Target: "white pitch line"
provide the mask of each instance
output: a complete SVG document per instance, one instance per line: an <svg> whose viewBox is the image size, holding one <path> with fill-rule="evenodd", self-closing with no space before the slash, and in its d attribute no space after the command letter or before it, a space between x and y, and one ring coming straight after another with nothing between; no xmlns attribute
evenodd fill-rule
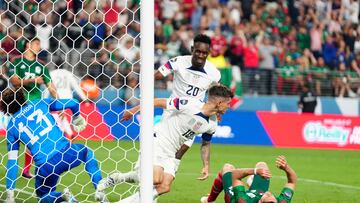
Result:
<svg viewBox="0 0 360 203"><path fill-rule="evenodd" d="M347 185L343 184L336 183L332 182L322 181L312 179L298 178L299 182L300 181L311 183L315 183L325 185L338 187L343 188L358 190L360 190L360 186ZM284 176L273 176L273 177L281 179L286 179L284 180L288 179Z"/></svg>
<svg viewBox="0 0 360 203"><path fill-rule="evenodd" d="M343 188L356 190L360 190L360 186L358 186L348 185L331 182L317 180L311 179L301 178L297 178L298 182L299 181L310 183L313 183L323 185L332 186L340 188ZM200 176L202 174L198 173L180 173L180 174L196 176L196 175ZM284 176L273 176L272 178L284 179L284 180L288 179ZM215 174L210 173L209 176L214 176L215 178Z"/></svg>
<svg viewBox="0 0 360 203"><path fill-rule="evenodd" d="M19 189L13 189L16 191L20 193L21 193L31 196L35 196L35 195L34 191L33 193L23 190ZM7 189L6 188L6 186L1 184L0 183L0 187Z"/></svg>

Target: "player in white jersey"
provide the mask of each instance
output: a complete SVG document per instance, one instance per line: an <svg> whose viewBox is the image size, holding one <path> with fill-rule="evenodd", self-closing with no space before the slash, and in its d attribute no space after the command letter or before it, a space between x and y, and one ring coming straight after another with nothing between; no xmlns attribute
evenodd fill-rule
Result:
<svg viewBox="0 0 360 203"><path fill-rule="evenodd" d="M53 82L57 90L58 95L60 100L61 99L72 99L73 97L73 91L75 91L78 96L79 96L82 101L87 100L86 96L82 90L79 85L79 81L74 77L73 73L65 69L55 69L50 72L50 75ZM47 91L46 93L45 91L45 98L47 98L50 96Z"/></svg>
<svg viewBox="0 0 360 203"><path fill-rule="evenodd" d="M72 99L73 97L73 91L75 91L82 101L88 100L86 96L80 87L78 81L71 72L65 69L56 69L52 71L51 70L50 75L52 80L57 90L59 100L60 99ZM62 131L66 133L70 140L71 139L73 138L73 132L71 128L70 122L67 120L66 116L60 116L60 115L56 113L52 113L59 126ZM45 91L44 95L45 99L50 97L49 91Z"/></svg>
<svg viewBox="0 0 360 203"><path fill-rule="evenodd" d="M216 129L217 125L217 114L223 114L228 109L233 94L229 88L221 85L216 85L209 88L208 101L204 102L190 97L178 97L166 99L163 98L154 100L154 106L163 108L171 111L171 115L161 121L155 128L154 139L154 183L153 198L155 199L160 195L169 192L181 159L184 154L191 145L194 139L196 134L202 134L201 156L203 163L203 172L204 176L200 179L207 179L209 171L210 143L212 136ZM128 181L128 177L120 173L115 173L99 182L98 190L103 190L108 187L121 182ZM122 120L129 120L132 116L138 112L140 107L137 106L124 113ZM130 197L120 201L121 203L130 202L137 202L139 197L138 192Z"/></svg>
<svg viewBox="0 0 360 203"><path fill-rule="evenodd" d="M192 97L203 101L205 97L207 90L213 85L218 83L221 76L219 70L212 64L206 60L210 52L211 43L211 39L207 36L203 34L198 34L194 39L194 44L191 48L192 55L183 56L179 56L171 59L165 64L158 68L157 72L155 74L156 78L159 79L162 77L166 77L173 73L173 88L172 92L171 97Z"/></svg>
<svg viewBox="0 0 360 203"><path fill-rule="evenodd" d="M206 34L200 34L195 36L193 44L191 48L192 55L180 56L171 59L165 64L158 68L157 72L155 73L155 77L158 79L162 77L166 77L173 73L172 87L172 91L171 98L180 97L190 97L195 98L199 100L204 101L206 94L207 90L213 85L218 84L220 79L221 75L218 69L206 59L210 53L211 40ZM162 119L166 119L170 115L169 111L165 109L162 116ZM188 142L192 142L191 140Z"/></svg>

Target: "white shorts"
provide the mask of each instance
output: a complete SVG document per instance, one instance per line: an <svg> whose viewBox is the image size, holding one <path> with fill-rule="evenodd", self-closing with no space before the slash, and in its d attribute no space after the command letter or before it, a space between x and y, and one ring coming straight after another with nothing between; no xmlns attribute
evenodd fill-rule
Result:
<svg viewBox="0 0 360 203"><path fill-rule="evenodd" d="M154 137L154 141L153 150L154 150L153 157L153 166L159 166L163 168L165 173L167 173L173 176L174 178L180 164L180 160L175 158L175 153L170 153L166 151L165 150L157 141L156 137ZM140 166L140 154L139 157L136 163L135 162L134 170L138 172L139 174Z"/></svg>
<svg viewBox="0 0 360 203"><path fill-rule="evenodd" d="M180 164L180 160L175 158L175 153L170 153L163 148L157 141L156 136L154 139L154 144L153 165L155 166L159 166L163 168L165 173L167 173L171 175L175 178L175 175L177 171Z"/></svg>

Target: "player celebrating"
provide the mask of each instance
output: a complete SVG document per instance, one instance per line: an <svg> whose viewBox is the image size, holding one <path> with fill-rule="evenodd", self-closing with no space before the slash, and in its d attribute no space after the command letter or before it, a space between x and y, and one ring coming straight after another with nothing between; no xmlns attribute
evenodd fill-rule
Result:
<svg viewBox="0 0 360 203"><path fill-rule="evenodd" d="M191 47L191 51L192 55L180 56L170 59L166 64L159 67L155 74L157 79L161 79L162 77L166 77L173 73L173 78L172 91L171 98L180 97L192 97L203 101L205 98L206 91L213 85L218 83L221 76L219 70L212 64L206 60L210 52L211 40L208 36L203 34L198 34L194 39L193 46Z"/></svg>
<svg viewBox="0 0 360 203"><path fill-rule="evenodd" d="M40 51L40 41L37 37L31 40L32 41L25 40L25 50L22 57L15 58L10 64L8 73L9 73L10 82L17 88L23 87L26 98L28 101L37 100L42 98L42 94L41 85L45 84L47 86L48 90L53 97L56 98L58 97L55 87L51 80L48 69L41 63L37 59L37 55ZM22 175L27 178L32 178L33 176L30 172L32 157L26 149L24 167Z"/></svg>
<svg viewBox="0 0 360 203"><path fill-rule="evenodd" d="M208 55L210 54L211 40L206 34L200 34L195 36L191 50L192 55L180 56L171 59L164 65L160 67L155 74L156 78L166 77L173 73L172 93L170 98L183 97L189 97L204 101L206 95L206 91L213 85L218 84L221 74L217 68L207 60ZM165 109L162 116L162 119L166 119L172 113ZM132 178L136 182L138 177L131 172L127 174L131 182ZM207 178L206 170L203 169L204 173L203 176ZM188 142L188 145L193 144ZM192 140L188 141L192 142Z"/></svg>
<svg viewBox="0 0 360 203"><path fill-rule="evenodd" d="M56 192L56 185L60 175L64 172L81 164L81 162L85 163L85 169L90 176L95 189L101 178L101 173L99 169L97 161L92 150L85 146L80 144L71 144L63 135L49 111L63 110L68 107L73 113L73 117L72 122L76 131L80 131L84 129L86 125L85 119L80 115L78 102L75 100L64 99L60 100L47 99L43 100L36 100L26 103L26 98L21 90L15 91L11 89L7 89L2 92L2 97L0 103L0 110L12 116L7 128L7 139L8 157L6 179L7 196L6 203L15 203L14 192L18 167L18 151L20 147L20 142L24 144L34 156L36 168L35 186L36 194L40 198L40 202L59 202L64 201L73 202L77 202L67 188L64 193ZM105 199L105 194L97 192L96 199Z"/></svg>
<svg viewBox="0 0 360 203"><path fill-rule="evenodd" d="M225 193L225 203L232 203L242 202L251 203L262 203L269 202L278 203L276 202L285 203L290 203L294 192L297 177L295 172L288 164L284 156L278 156L276 160L276 166L286 173L288 182L285 185L279 196L275 197L272 193L268 191L269 187L271 174L266 163L264 162L258 162L255 168L247 169L235 169L233 165L226 163L215 179L209 196L205 196L200 199L201 203L210 203L215 201L220 192L224 189ZM250 175L254 175L248 179L249 190L245 191L245 184L240 180Z"/></svg>
<svg viewBox="0 0 360 203"><path fill-rule="evenodd" d="M82 101L86 101L87 99L86 95L84 93L80 87L77 80L76 79L72 73L65 69L57 69L50 72L50 75L55 86L57 91L58 97L60 99L72 99L73 97L73 91L75 91ZM58 116L60 115L56 113L52 113L55 118L61 130L66 133L66 134L70 140L73 138L73 132L71 128L70 124L66 117L67 116ZM49 91L45 91L44 95L45 99L50 97L50 93Z"/></svg>
<svg viewBox="0 0 360 203"><path fill-rule="evenodd" d="M214 85L209 90L207 102L201 102L200 100L188 97L178 97L166 99L154 99L154 106L163 108L172 112L166 119L162 119L155 127L154 140L154 185L153 198L155 199L160 195L169 192L177 170L180 164L180 160L182 156L192 144L196 134L202 134L201 156L203 163L203 176L199 179L207 179L209 171L210 147L210 143L212 136L216 129L217 125L217 114L223 114L229 108L229 104L233 95L230 89L221 85ZM127 177L119 173L114 173L108 178L101 181L98 188L100 191L114 184L127 181ZM124 113L122 120L129 120L132 116L138 112L140 107L137 106ZM132 196L120 202L126 202L128 201L137 202L139 197L137 193Z"/></svg>

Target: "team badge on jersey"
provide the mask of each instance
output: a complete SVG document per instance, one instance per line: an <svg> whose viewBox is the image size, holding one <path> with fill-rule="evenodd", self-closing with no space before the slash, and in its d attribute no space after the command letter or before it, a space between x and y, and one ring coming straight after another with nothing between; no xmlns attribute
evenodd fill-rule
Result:
<svg viewBox="0 0 360 203"><path fill-rule="evenodd" d="M41 67L40 66L36 66L35 68L35 72L38 74L41 74Z"/></svg>
<svg viewBox="0 0 360 203"><path fill-rule="evenodd" d="M20 67L21 69L25 69L26 67L23 63Z"/></svg>
<svg viewBox="0 0 360 203"><path fill-rule="evenodd" d="M193 127L194 130L198 130L203 124L200 122L196 122L196 123Z"/></svg>
<svg viewBox="0 0 360 203"><path fill-rule="evenodd" d="M192 80L193 83L198 83L200 78L200 76L198 75L193 75Z"/></svg>
<svg viewBox="0 0 360 203"><path fill-rule="evenodd" d="M180 104L185 105L189 102L188 101L187 99L181 99L180 102Z"/></svg>

